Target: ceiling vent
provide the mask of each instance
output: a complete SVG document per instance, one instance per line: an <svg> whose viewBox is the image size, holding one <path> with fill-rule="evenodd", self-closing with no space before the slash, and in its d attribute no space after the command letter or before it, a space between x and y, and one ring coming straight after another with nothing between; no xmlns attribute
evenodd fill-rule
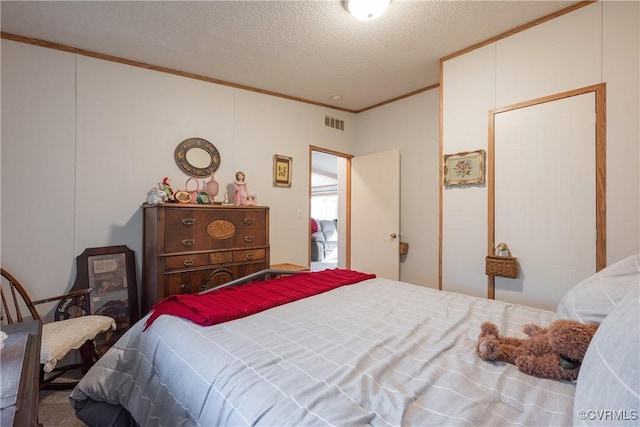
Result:
<svg viewBox="0 0 640 427"><path fill-rule="evenodd" d="M325 115L325 126L330 127L337 130L344 131L344 121L333 117L328 115Z"/></svg>

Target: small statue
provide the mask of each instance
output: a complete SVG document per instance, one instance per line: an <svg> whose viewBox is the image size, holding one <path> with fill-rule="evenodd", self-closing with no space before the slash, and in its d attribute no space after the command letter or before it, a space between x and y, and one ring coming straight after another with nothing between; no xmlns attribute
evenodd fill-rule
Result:
<svg viewBox="0 0 640 427"><path fill-rule="evenodd" d="M228 203L229 205L229 199L228 194L226 191L224 194L223 204L227 205Z"/></svg>
<svg viewBox="0 0 640 427"><path fill-rule="evenodd" d="M164 177L162 181L158 186L159 189L163 190L166 195L166 200L171 201L175 200L174 199L174 192L172 188L171 187L170 181L168 177Z"/></svg>
<svg viewBox="0 0 640 427"><path fill-rule="evenodd" d="M160 188L153 188L148 192L147 203L151 205L155 205L164 202L167 196L164 190Z"/></svg>
<svg viewBox="0 0 640 427"><path fill-rule="evenodd" d="M236 181L233 183L235 191L234 196L234 205L246 205L246 198L248 194L248 188L245 182L245 174L239 170L235 175Z"/></svg>

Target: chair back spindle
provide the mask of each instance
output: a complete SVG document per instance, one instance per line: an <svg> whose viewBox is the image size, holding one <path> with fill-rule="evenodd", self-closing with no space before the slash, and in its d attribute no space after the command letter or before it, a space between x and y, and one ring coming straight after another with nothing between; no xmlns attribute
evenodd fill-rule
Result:
<svg viewBox="0 0 640 427"><path fill-rule="evenodd" d="M26 308L33 319L38 320L42 320L27 292L15 278L3 268L0 268L1 278L0 291L2 302L2 315L0 316L2 324L10 324L24 322L24 317L21 311ZM10 300L7 296L8 291L10 294ZM9 289L6 292L5 288Z"/></svg>

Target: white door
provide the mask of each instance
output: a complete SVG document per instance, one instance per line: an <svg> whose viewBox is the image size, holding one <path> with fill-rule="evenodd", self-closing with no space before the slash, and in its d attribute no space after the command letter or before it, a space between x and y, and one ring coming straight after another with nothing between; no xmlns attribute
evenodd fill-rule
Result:
<svg viewBox="0 0 640 427"><path fill-rule="evenodd" d="M395 280L399 280L400 202L400 154L398 150L353 157L351 168L352 183L351 196L351 268L358 271L375 274L379 277Z"/></svg>
<svg viewBox="0 0 640 427"><path fill-rule="evenodd" d="M520 264L520 275L517 279L495 278L495 299L531 305L553 310L569 288L596 271L596 227L595 94L592 92L497 114L495 118L495 243L505 242Z"/></svg>

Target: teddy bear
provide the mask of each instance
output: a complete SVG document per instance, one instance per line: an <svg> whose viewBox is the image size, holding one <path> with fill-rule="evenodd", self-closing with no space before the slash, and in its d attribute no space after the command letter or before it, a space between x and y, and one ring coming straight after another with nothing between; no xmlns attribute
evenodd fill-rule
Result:
<svg viewBox="0 0 640 427"><path fill-rule="evenodd" d="M599 325L591 322L587 324L567 319L554 320L546 329L534 324L528 324L524 325L524 331L528 338L502 337L495 323L485 322L481 326L481 331L476 344L476 351L481 359L489 361L501 361L513 364L518 367L520 371L533 376L558 380L573 381L577 379L581 364L590 342Z"/></svg>

